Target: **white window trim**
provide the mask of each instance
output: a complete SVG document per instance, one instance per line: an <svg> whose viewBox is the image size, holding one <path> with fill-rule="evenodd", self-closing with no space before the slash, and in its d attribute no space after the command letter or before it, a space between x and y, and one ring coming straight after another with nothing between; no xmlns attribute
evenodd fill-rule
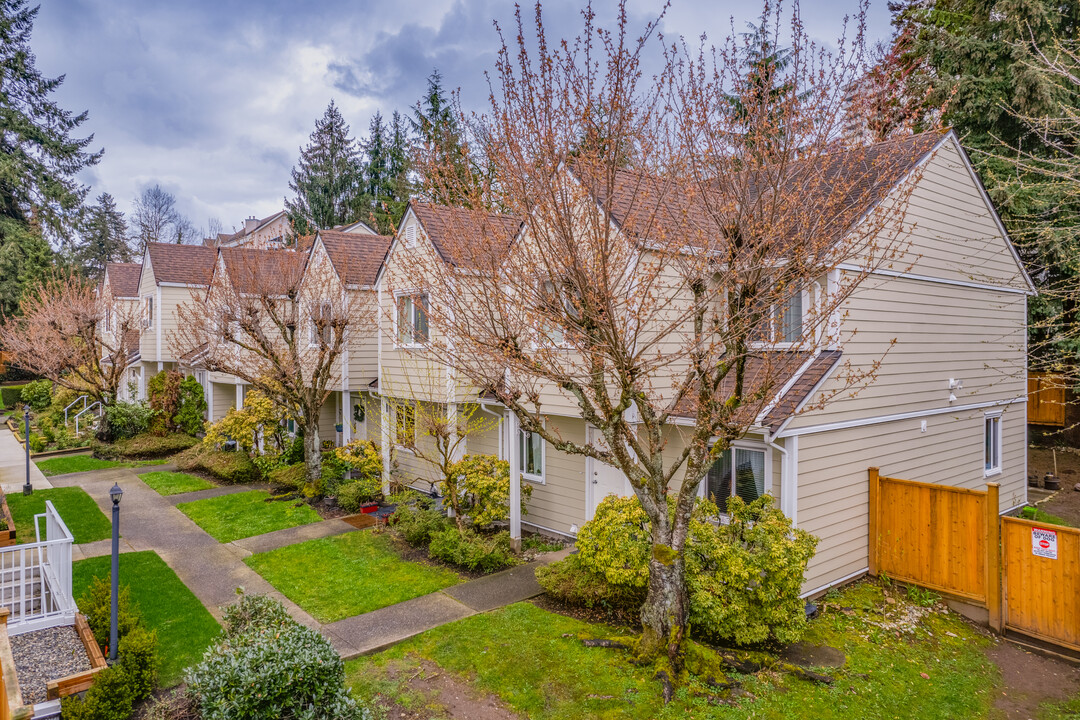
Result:
<svg viewBox="0 0 1080 720"><path fill-rule="evenodd" d="M752 349L769 350L789 350L804 345L805 339L807 312L811 300L808 288L804 288L800 291L801 297L800 335L802 339L796 342L784 341L771 342L755 341L748 342L748 346ZM773 327L777 303L770 303L767 317L771 334L777 329Z"/></svg>
<svg viewBox="0 0 1080 720"><path fill-rule="evenodd" d="M415 299L424 296L428 297L428 304L430 308L430 295L424 290L403 290L394 292L393 299L393 340L395 348L406 349L419 349L425 347L424 343L414 341L406 343L401 342L399 299L408 298L412 299L411 305L410 320L412 327L410 331L410 337L415 337L415 323L416 303ZM429 317L428 335L430 339L430 315Z"/></svg>
<svg viewBox="0 0 1080 720"><path fill-rule="evenodd" d="M541 475L529 474L524 471L525 456L523 451L524 449L524 438L526 430L519 428L519 436L518 441L519 445L518 458L519 466L518 470L522 478L531 483L539 485L546 485L546 480L547 460L546 453L547 441L541 436ZM546 417L542 422L546 428Z"/></svg>
<svg viewBox="0 0 1080 720"><path fill-rule="evenodd" d="M144 329L149 330L153 330L155 326L156 303L153 295L146 295L143 299L143 313L146 324Z"/></svg>
<svg viewBox="0 0 1080 720"><path fill-rule="evenodd" d="M983 462L984 477L990 477L1002 474L1003 470L1003 449L1002 445L1003 431L1003 410L999 410L991 411L984 413L984 419L982 441L984 453ZM996 436L995 440L996 458L996 465L986 469L986 458L985 445L987 424L991 419L996 419Z"/></svg>
<svg viewBox="0 0 1080 720"><path fill-rule="evenodd" d="M732 451L736 449L751 450L764 453L764 494L768 494L775 500L779 499L773 494L772 450L768 445L762 442L743 440L739 440L732 443L730 447ZM699 484L698 497L707 498L708 471ZM726 523L729 516L726 512L721 512L720 517ZM732 481L732 489L734 494L735 485ZM732 464L734 469L734 461Z"/></svg>

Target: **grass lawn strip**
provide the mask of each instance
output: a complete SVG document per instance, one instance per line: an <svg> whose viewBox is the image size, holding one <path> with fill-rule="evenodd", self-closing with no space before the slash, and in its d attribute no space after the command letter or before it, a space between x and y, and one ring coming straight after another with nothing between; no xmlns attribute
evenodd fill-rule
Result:
<svg viewBox="0 0 1080 720"><path fill-rule="evenodd" d="M381 653L347 662L347 680L357 697L368 700L380 693L407 708L418 700L409 694L409 674L389 671L418 656L473 681L479 692L496 694L511 710L537 720L587 717L804 718L834 719L915 717L932 720L989 716L1001 681L998 670L983 653L991 641L953 614L930 613L910 633L881 628L879 624L903 611L904 601L886 607L880 586L868 582L848 588L832 599L821 617L811 622L804 641L838 648L848 656L845 668L822 671L836 678L832 685L821 685L785 674L733 675L751 695L737 700L735 706L721 706L681 689L666 707L653 668L633 666L626 652L582 647L578 636L607 637L624 633L545 611L524 602L436 628ZM437 698L423 698L429 708Z"/></svg>
<svg viewBox="0 0 1080 720"><path fill-rule="evenodd" d="M152 471L139 474L139 478L150 487L163 496L178 494L210 489L217 486L204 479L187 473L160 471Z"/></svg>
<svg viewBox="0 0 1080 720"><path fill-rule="evenodd" d="M1025 506L1021 511L1019 516L1024 519L1047 524L1071 527L1071 523L1062 518L1047 512L1036 506Z"/></svg>
<svg viewBox="0 0 1080 720"><path fill-rule="evenodd" d="M159 556L153 551L120 554L120 582L130 587L132 600L136 603L147 627L157 631L160 685L166 688L178 684L182 679L183 670L201 659L203 651L220 631L218 623L195 596ZM110 570L111 557L103 556L73 563L73 585L75 598L79 598L89 587L94 577L108 578Z"/></svg>
<svg viewBox="0 0 1080 720"><path fill-rule="evenodd" d="M434 592L462 581L457 574L447 569L404 560L395 550L388 536L367 531L357 532L313 540L246 557L244 562L261 575L278 590L321 622L325 623L360 614Z"/></svg>
<svg viewBox="0 0 1080 720"><path fill-rule="evenodd" d="M111 521L100 509L92 497L81 488L68 487L36 490L30 495L8 494L6 498L15 524L17 543L35 543L34 515L45 513L45 500L51 501L72 534L76 544L91 542L111 537Z"/></svg>
<svg viewBox="0 0 1080 720"><path fill-rule="evenodd" d="M69 455L34 462L46 477L72 473L98 470L121 467L129 468L165 464L166 459L126 462L100 459L87 455Z"/></svg>
<svg viewBox="0 0 1080 720"><path fill-rule="evenodd" d="M270 532L320 521L318 513L306 504L295 501L277 501L267 502L271 496L266 491L253 490L203 500L181 503L176 506L205 531L220 542L229 542Z"/></svg>

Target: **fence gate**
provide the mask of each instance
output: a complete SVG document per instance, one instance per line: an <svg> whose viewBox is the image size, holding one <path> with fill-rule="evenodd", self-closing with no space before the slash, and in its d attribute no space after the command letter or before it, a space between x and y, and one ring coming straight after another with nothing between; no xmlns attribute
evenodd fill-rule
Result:
<svg viewBox="0 0 1080 720"><path fill-rule="evenodd" d="M1080 530L1043 524L1007 516L1002 518L1002 581L1004 588L1004 624L1006 628L1080 651Z"/></svg>

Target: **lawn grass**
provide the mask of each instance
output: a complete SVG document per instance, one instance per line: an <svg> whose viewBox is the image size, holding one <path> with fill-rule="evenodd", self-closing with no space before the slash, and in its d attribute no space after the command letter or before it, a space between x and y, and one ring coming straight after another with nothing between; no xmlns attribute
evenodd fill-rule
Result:
<svg viewBox="0 0 1080 720"><path fill-rule="evenodd" d="M6 497L15 525L17 543L31 543L36 541L34 527L34 516L45 512L45 500L51 501L72 534L76 544L111 538L111 521L100 509L92 497L79 487L37 489L31 495L9 494Z"/></svg>
<svg viewBox="0 0 1080 720"><path fill-rule="evenodd" d="M220 631L218 623L195 596L159 556L153 551L120 554L120 583L130 586L131 596L148 628L158 631L159 684L163 687L170 687L179 683L184 669L198 662L207 646ZM81 597L89 587L94 577L108 578L111 559L109 555L80 561L73 563L73 585L75 598Z"/></svg>
<svg viewBox="0 0 1080 720"><path fill-rule="evenodd" d="M274 587L320 621L324 623L367 612L433 592L462 581L457 574L447 569L403 560L395 550L388 535L366 532L352 532L343 535L313 540L250 556L243 561L270 582Z"/></svg>
<svg viewBox="0 0 1080 720"><path fill-rule="evenodd" d="M263 490L249 491L178 504L178 508L209 534L220 542L229 542L282 529L316 522L321 519L315 510L306 504L293 501L279 501L267 502L271 496Z"/></svg>
<svg viewBox="0 0 1080 720"><path fill-rule="evenodd" d="M732 675L750 694L732 706L716 705L705 697L713 692L694 681L665 706L653 666L635 666L625 651L582 647L580 637L608 637L626 633L551 613L524 602L433 629L379 654L347 662L347 682L357 697L369 702L381 694L422 718L438 716L439 698L423 695L409 685L421 657L473 685L481 694L493 693L515 712L536 720L557 720L584 717L609 718L805 718L845 720L852 718L917 718L932 720L989 716L1001 675L983 652L990 642L956 615L936 613L925 618L914 634L900 636L876 626L884 606L881 588L869 583L845 590L808 629L806 642L832 645L845 653L848 663L840 670L823 670L836 679L832 685L821 685L786 674ZM904 604L902 600L888 609L893 614ZM855 608L849 616L838 608Z"/></svg>
<svg viewBox="0 0 1080 720"><path fill-rule="evenodd" d="M90 471L121 467L137 467L162 464L167 461L164 459L143 461L125 462L99 459L88 455L69 455L34 462L45 476L52 476L78 472Z"/></svg>
<svg viewBox="0 0 1080 720"><path fill-rule="evenodd" d="M1071 527L1071 523L1055 515L1046 512L1036 506L1025 506L1020 512L1019 517L1041 523Z"/></svg>
<svg viewBox="0 0 1080 720"><path fill-rule="evenodd" d="M213 483L199 477L185 473L161 471L152 471L139 474L139 478L150 487L160 494L165 496L208 489L216 487Z"/></svg>

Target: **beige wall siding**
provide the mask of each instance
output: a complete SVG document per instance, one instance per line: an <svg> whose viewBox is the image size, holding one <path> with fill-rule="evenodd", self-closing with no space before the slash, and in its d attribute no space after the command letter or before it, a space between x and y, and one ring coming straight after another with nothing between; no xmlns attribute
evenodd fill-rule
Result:
<svg viewBox="0 0 1080 720"><path fill-rule="evenodd" d="M144 254L139 286L139 319L143 317L144 298L148 296L156 296L156 282L148 253ZM158 360L155 331L143 329L140 334L140 353L144 361L154 361Z"/></svg>
<svg viewBox="0 0 1080 720"><path fill-rule="evenodd" d="M370 383L378 377L378 306L376 292L369 290L350 291L350 312L352 318L348 332L348 385L351 390L367 390Z"/></svg>
<svg viewBox="0 0 1080 720"><path fill-rule="evenodd" d="M1003 472L998 475L984 478L984 414L982 410L956 415L937 415L926 418L927 430L922 432L919 418L799 436L798 449L799 461L797 526L819 537L817 551L808 570L804 590L812 590L867 568L868 536L868 467L877 466L883 475L984 490L986 481L1000 482L1001 511L1011 508L1026 501L1026 417L1023 403L1010 406L1003 413Z"/></svg>
<svg viewBox="0 0 1080 720"><path fill-rule="evenodd" d="M469 435L466 442L466 454L483 454L498 457L500 453L500 434L505 427L501 421L497 424L484 427L484 432L476 432ZM489 414L478 411L475 417L484 421L495 421Z"/></svg>
<svg viewBox="0 0 1080 720"><path fill-rule="evenodd" d="M545 449L545 484L533 484L533 492L527 507L527 514L521 518L524 522L566 534L574 532L586 521L586 496L585 457L559 452L549 445ZM580 443L585 442L585 424L584 420L550 416L547 420L549 429L557 432L565 439Z"/></svg>
<svg viewBox="0 0 1080 720"><path fill-rule="evenodd" d="M322 406L319 416L319 425L320 443L328 440L336 442L337 434L335 428L337 421L337 412L340 401L340 395L337 393L333 393Z"/></svg>
<svg viewBox="0 0 1080 720"><path fill-rule="evenodd" d="M1026 297L1021 295L902 279L868 278L847 302L841 345L844 355L842 363L850 362L854 373L866 372L878 361L882 364L867 386L862 382L844 393L843 387L850 374L840 366L811 403L840 391L825 407L806 412L793 420L789 427L794 428L885 415L949 407L949 379L963 380L963 389L956 392L955 406L1022 397L1026 392L1025 357Z"/></svg>
<svg viewBox="0 0 1080 720"><path fill-rule="evenodd" d="M211 421L216 422L225 416L230 408L234 408L236 404L236 385L219 382L211 382L213 397L213 414Z"/></svg>
<svg viewBox="0 0 1080 720"><path fill-rule="evenodd" d="M177 326L177 309L180 304L191 302L196 293L202 292L197 289L167 286L161 286L161 306L158 316L161 326L161 359L168 361L176 361L176 354L173 348L173 339Z"/></svg>

